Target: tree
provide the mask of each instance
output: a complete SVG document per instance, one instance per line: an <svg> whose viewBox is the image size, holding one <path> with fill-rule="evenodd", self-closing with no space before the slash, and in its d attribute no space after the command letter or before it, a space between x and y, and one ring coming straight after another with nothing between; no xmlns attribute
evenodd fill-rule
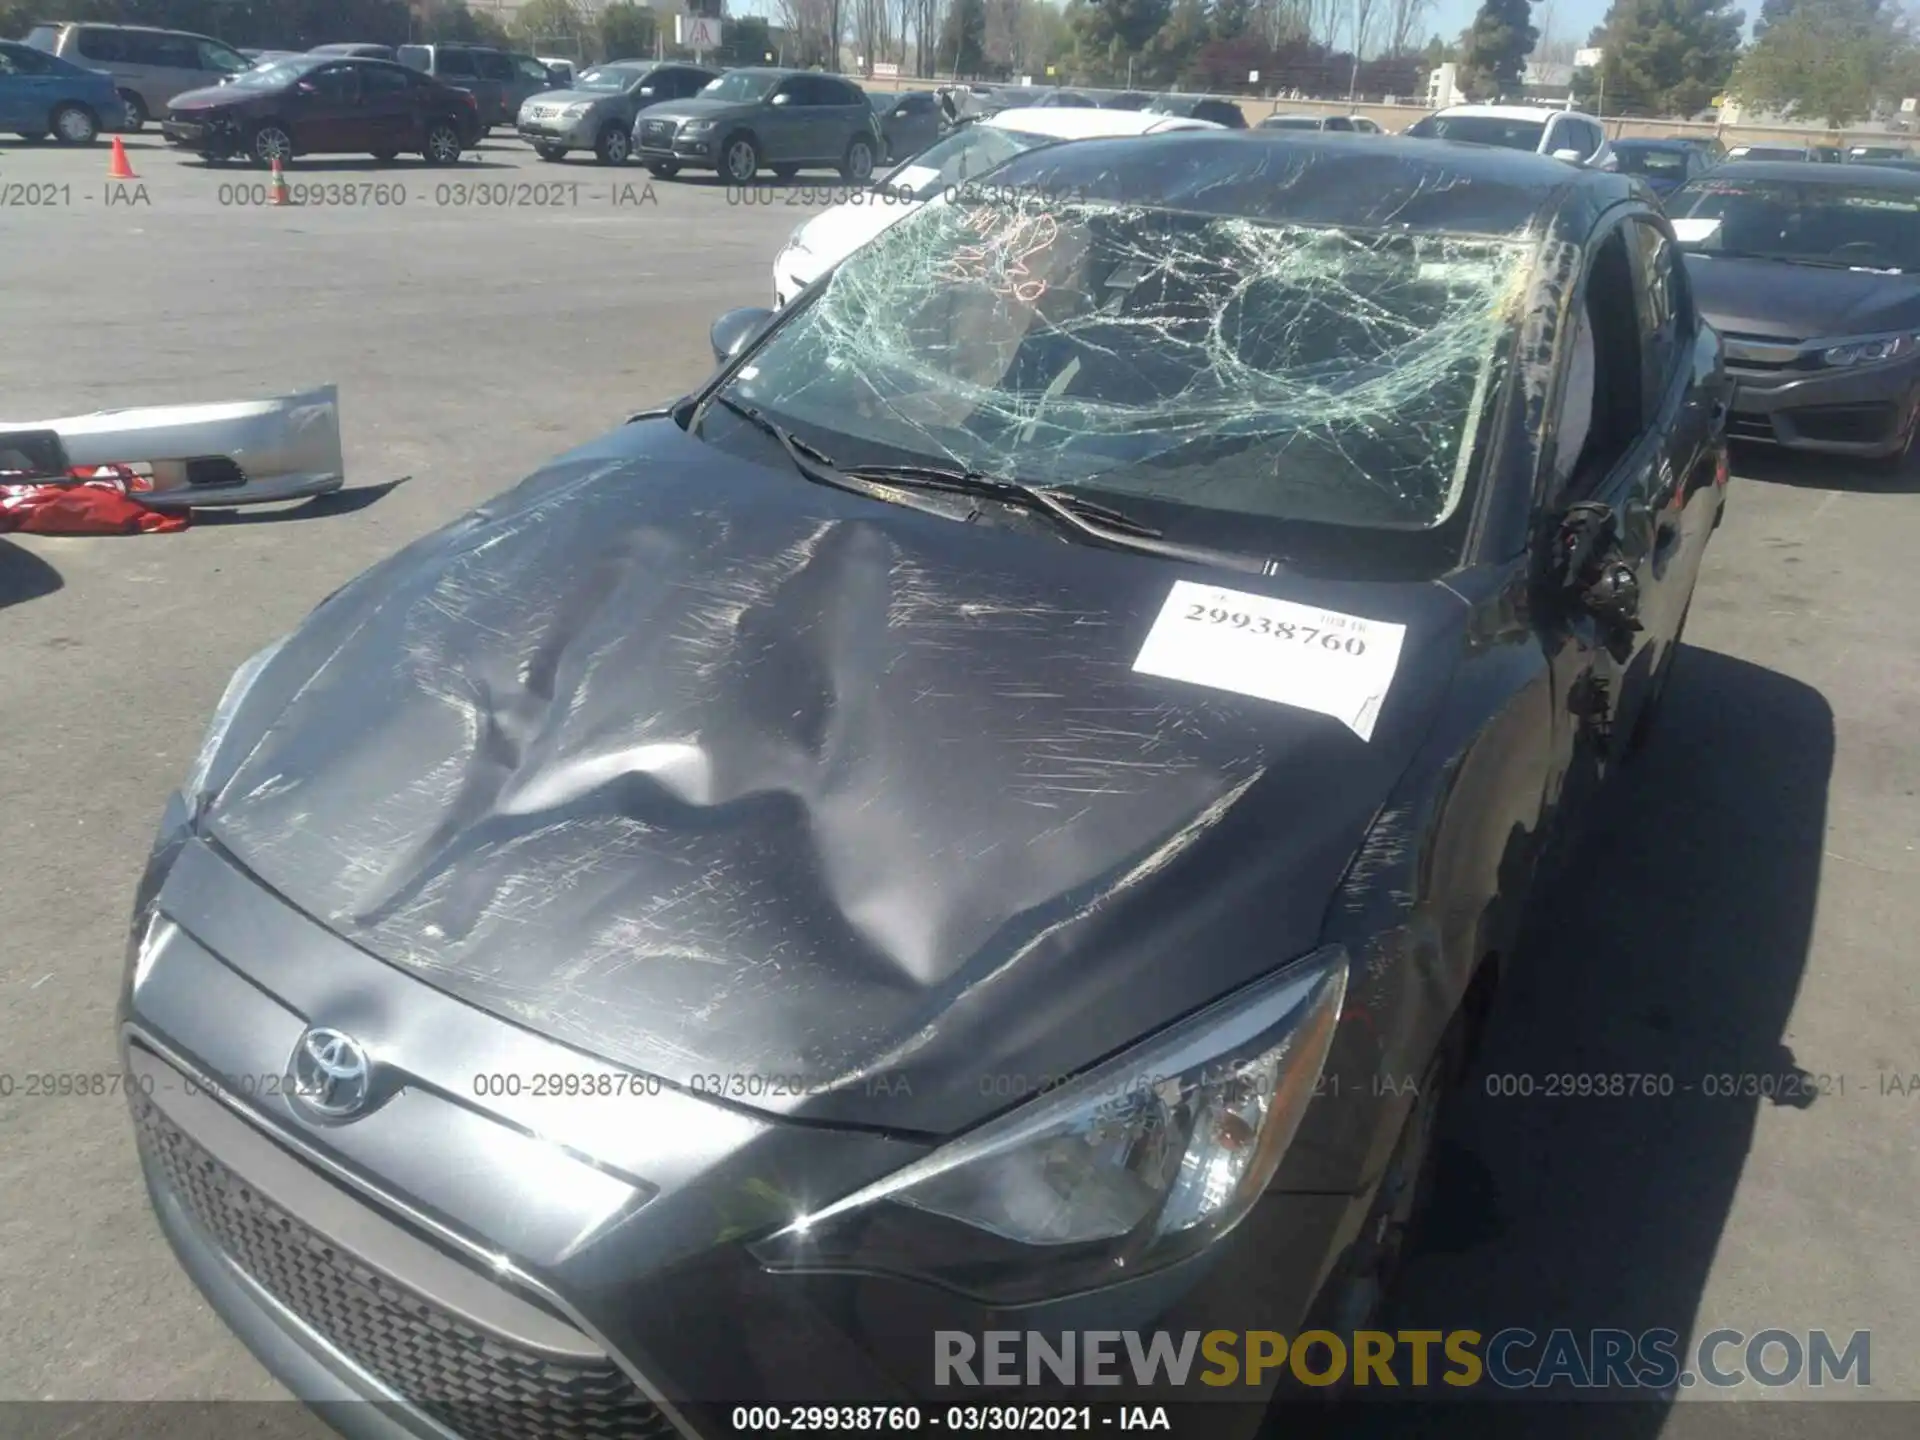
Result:
<svg viewBox="0 0 1920 1440"><path fill-rule="evenodd" d="M614 0L599 15L597 25L601 53L609 59L643 58L652 56L656 47L657 32L653 12L628 0Z"/></svg>
<svg viewBox="0 0 1920 1440"><path fill-rule="evenodd" d="M1070 16L1075 29L1075 65L1083 71L1116 79L1127 74L1130 60L1140 56L1167 21L1171 12L1171 0L1085 0Z"/></svg>
<svg viewBox="0 0 1920 1440"><path fill-rule="evenodd" d="M985 67L986 14L984 0L954 0L940 34L938 65L957 75L980 75Z"/></svg>
<svg viewBox="0 0 1920 1440"><path fill-rule="evenodd" d="M575 4L570 0L528 0L515 17L516 33L527 45L543 52L553 49L583 57L587 55L590 32Z"/></svg>
<svg viewBox="0 0 1920 1440"><path fill-rule="evenodd" d="M1461 89L1476 99L1489 99L1519 92L1525 63L1539 37L1531 23L1529 0L1485 0L1464 38L1460 78Z"/></svg>
<svg viewBox="0 0 1920 1440"><path fill-rule="evenodd" d="M1252 0L1214 0L1210 15L1210 38L1217 40L1234 40L1245 34L1252 28L1255 18L1255 10Z"/></svg>
<svg viewBox="0 0 1920 1440"><path fill-rule="evenodd" d="M1168 17L1149 45L1146 57L1147 64L1144 72L1136 72L1136 81L1176 82L1185 74L1202 48L1208 43L1210 27L1204 0L1174 0Z"/></svg>
<svg viewBox="0 0 1920 1440"><path fill-rule="evenodd" d="M1902 18L1885 12L1875 0L1824 0L1796 7L1771 24L1736 66L1729 88L1749 105L1821 119L1836 129L1869 114L1878 95L1891 88L1906 91L1916 70L1914 43Z"/></svg>
<svg viewBox="0 0 1920 1440"><path fill-rule="evenodd" d="M1727 0L1615 0L1604 24L1601 62L1589 80L1611 113L1689 116L1705 107L1725 87L1738 59L1744 13L1728 9Z"/></svg>

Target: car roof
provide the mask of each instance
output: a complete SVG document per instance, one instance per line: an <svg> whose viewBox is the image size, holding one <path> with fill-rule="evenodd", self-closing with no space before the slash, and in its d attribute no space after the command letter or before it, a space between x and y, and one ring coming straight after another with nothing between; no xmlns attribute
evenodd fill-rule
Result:
<svg viewBox="0 0 1920 1440"><path fill-rule="evenodd" d="M1100 108L1026 107L1002 110L977 122L982 125L1063 139L1127 137L1190 129L1225 130L1214 122L1157 113Z"/></svg>
<svg viewBox="0 0 1920 1440"><path fill-rule="evenodd" d="M1044 147L995 171L1007 186L1027 185L1081 196L1095 202L1354 229L1376 229L1386 224L1426 232L1516 235L1547 221L1582 242L1600 213L1629 198L1646 201L1647 193L1635 176L1574 166L1529 152L1414 138L1317 131L1232 131L1221 129L1171 135L1151 141L1089 138L1079 145Z"/></svg>
<svg viewBox="0 0 1920 1440"><path fill-rule="evenodd" d="M1872 188L1905 194L1920 194L1920 174L1899 168L1878 166L1839 166L1817 161L1731 160L1711 170L1706 178L1715 181L1736 178L1844 185L1853 189Z"/></svg>
<svg viewBox="0 0 1920 1440"><path fill-rule="evenodd" d="M1591 121L1596 118L1582 112L1557 106L1497 104L1468 104L1446 107L1434 113L1439 117L1469 117L1482 116L1492 118L1544 121L1563 114Z"/></svg>

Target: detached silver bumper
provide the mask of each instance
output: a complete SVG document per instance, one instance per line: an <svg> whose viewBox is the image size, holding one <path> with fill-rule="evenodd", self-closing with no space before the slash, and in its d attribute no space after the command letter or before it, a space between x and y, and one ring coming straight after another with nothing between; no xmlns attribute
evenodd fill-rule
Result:
<svg viewBox="0 0 1920 1440"><path fill-rule="evenodd" d="M107 410L60 419L26 422L0 421L0 453L12 449L35 455L50 478L64 478L71 469L101 466L130 466L149 481L152 488L135 490L142 503L157 509L233 506L290 500L333 492L345 484L336 386L326 386L308 392L266 400Z"/></svg>

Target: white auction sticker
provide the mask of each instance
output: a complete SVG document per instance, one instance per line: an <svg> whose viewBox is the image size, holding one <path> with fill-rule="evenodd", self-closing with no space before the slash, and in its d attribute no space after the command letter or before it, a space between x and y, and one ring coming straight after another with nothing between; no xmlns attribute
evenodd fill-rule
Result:
<svg viewBox="0 0 1920 1440"><path fill-rule="evenodd" d="M1369 740L1395 674L1406 627L1243 592L1181 581L1176 582L1133 665L1134 672L1198 684L1329 715L1343 722L1363 740Z"/></svg>

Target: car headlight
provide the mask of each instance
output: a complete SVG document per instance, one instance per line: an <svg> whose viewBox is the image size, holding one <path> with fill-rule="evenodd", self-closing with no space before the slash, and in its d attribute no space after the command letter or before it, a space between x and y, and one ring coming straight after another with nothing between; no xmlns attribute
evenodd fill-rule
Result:
<svg viewBox="0 0 1920 1440"><path fill-rule="evenodd" d="M710 119L696 119L684 122L681 126L681 132L688 134L700 134L708 132L715 128L716 122Z"/></svg>
<svg viewBox="0 0 1920 1440"><path fill-rule="evenodd" d="M1821 350L1819 358L1822 366L1843 367L1884 362L1910 353L1914 350L1916 337L1909 334L1867 337L1839 341Z"/></svg>
<svg viewBox="0 0 1920 1440"><path fill-rule="evenodd" d="M1132 1278L1191 1255L1244 1219L1272 1180L1316 1091L1340 1014L1348 976L1347 953L1336 945L1322 950L1206 1009L1090 1072L1064 1082L886 1178L796 1220L752 1249L759 1262L775 1270L885 1272L929 1280L993 1303L1020 1303Z"/></svg>
<svg viewBox="0 0 1920 1440"><path fill-rule="evenodd" d="M202 802L210 774L227 731L251 688L265 668L286 643L286 637L282 637L249 658L233 674L214 712L204 739L182 789L190 808L197 813Z"/></svg>

